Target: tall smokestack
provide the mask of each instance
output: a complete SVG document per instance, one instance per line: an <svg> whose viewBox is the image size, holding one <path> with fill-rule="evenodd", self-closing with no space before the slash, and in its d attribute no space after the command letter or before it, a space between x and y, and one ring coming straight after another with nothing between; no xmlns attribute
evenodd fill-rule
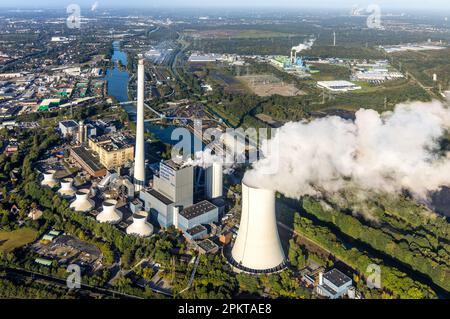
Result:
<svg viewBox="0 0 450 319"><path fill-rule="evenodd" d="M279 237L275 213L275 192L270 190L261 189L251 186L244 181L242 185L242 215L238 235L231 253L234 266L239 270L252 273L267 273L280 271L285 267L285 257Z"/></svg>
<svg viewBox="0 0 450 319"><path fill-rule="evenodd" d="M137 192L141 191L144 187L145 183L145 153L144 130L144 106L145 84L145 73L144 60L140 57L138 65L138 76L137 99L137 111L136 134L135 159L134 176L135 191Z"/></svg>

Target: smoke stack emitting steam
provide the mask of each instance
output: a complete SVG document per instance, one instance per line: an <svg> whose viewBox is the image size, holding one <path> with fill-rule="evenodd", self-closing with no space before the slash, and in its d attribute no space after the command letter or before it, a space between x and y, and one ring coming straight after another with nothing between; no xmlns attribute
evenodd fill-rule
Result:
<svg viewBox="0 0 450 319"><path fill-rule="evenodd" d="M317 195L322 192L333 193L343 189L350 183L362 190L395 193L408 190L419 199L426 199L430 192L437 191L444 186L450 186L450 154L439 154L441 140L450 126L450 110L438 101L427 103L418 102L398 105L394 111L380 114L373 110L362 109L356 113L355 122L336 117L329 117L315 120L309 123L288 123L278 131L272 140L263 142L268 144L271 150L270 143L278 143L279 152L275 154L265 154L266 157L253 164L253 169L247 172L245 181L262 188L273 190L292 198L299 198L305 195ZM271 175L264 174L265 168L276 159L280 161L278 173Z"/></svg>
<svg viewBox="0 0 450 319"><path fill-rule="evenodd" d="M144 122L144 109L145 87L145 73L144 60L140 57L138 64L138 74L137 97L137 111L136 134L135 161L134 172L134 177L135 191L138 192L144 188L146 176L145 175L145 146L144 135L145 131Z"/></svg>

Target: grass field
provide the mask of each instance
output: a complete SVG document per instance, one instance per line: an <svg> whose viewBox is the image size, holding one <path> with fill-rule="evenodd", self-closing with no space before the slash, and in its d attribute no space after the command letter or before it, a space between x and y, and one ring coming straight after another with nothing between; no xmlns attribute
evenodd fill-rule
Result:
<svg viewBox="0 0 450 319"><path fill-rule="evenodd" d="M0 252L8 253L12 251L17 248L21 247L30 243L34 241L37 237L37 233L35 230L27 228L22 228L13 232L0 231Z"/></svg>

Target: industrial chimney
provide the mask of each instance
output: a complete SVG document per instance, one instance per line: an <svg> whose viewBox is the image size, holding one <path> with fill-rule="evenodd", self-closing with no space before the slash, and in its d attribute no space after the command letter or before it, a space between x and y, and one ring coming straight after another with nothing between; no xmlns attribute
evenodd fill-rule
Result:
<svg viewBox="0 0 450 319"><path fill-rule="evenodd" d="M61 180L61 187L58 191L58 194L63 197L67 198L71 198L75 196L76 189L73 186L73 179L69 178L68 178Z"/></svg>
<svg viewBox="0 0 450 319"><path fill-rule="evenodd" d="M130 235L135 235L141 237L148 237L152 235L154 230L152 225L147 222L147 219L148 215L144 210L140 212L133 215L133 222L126 230L127 234Z"/></svg>
<svg viewBox="0 0 450 319"><path fill-rule="evenodd" d="M275 211L275 191L262 189L252 186L244 180L242 187L242 215L238 235L231 253L232 261L233 266L239 271L254 273L271 273L281 271L285 266L285 257L278 233Z"/></svg>
<svg viewBox="0 0 450 319"><path fill-rule="evenodd" d="M43 180L41 183L42 186L47 186L52 188L56 186L58 183L56 179L55 178L56 171L52 170L50 170L43 173L43 174L44 179Z"/></svg>
<svg viewBox="0 0 450 319"><path fill-rule="evenodd" d="M123 215L120 211L116 209L117 204L117 200L108 200L103 203L103 210L96 218L98 222L103 223L115 224L119 223L122 219Z"/></svg>
<svg viewBox="0 0 450 319"><path fill-rule="evenodd" d="M70 208L71 208L78 212L88 212L92 210L95 206L95 205L94 201L89 198L90 194L91 193L89 189L82 189L76 192L76 199L71 203Z"/></svg>
<svg viewBox="0 0 450 319"><path fill-rule="evenodd" d="M145 153L144 130L144 106L145 84L145 73L144 60L140 57L138 64L138 76L137 99L137 111L136 134L135 156L134 177L135 191L138 192L144 188L145 184Z"/></svg>
<svg viewBox="0 0 450 319"><path fill-rule="evenodd" d="M223 196L223 167L221 163L213 163L213 165L206 169L206 195L208 199L212 199L219 198Z"/></svg>

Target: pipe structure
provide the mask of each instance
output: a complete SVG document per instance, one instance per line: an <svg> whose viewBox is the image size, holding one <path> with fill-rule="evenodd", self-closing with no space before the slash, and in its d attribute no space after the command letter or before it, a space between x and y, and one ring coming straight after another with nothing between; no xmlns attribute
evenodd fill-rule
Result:
<svg viewBox="0 0 450 319"><path fill-rule="evenodd" d="M144 124L144 107L145 85L145 70L144 61L141 57L138 64L138 77L137 100L137 111L136 134L135 156L134 177L135 192L139 192L144 189L146 176L145 175L145 148L144 135L145 131Z"/></svg>
<svg viewBox="0 0 450 319"><path fill-rule="evenodd" d="M233 266L239 271L251 273L271 273L280 271L285 268L285 257L278 232L275 211L275 192L270 190L261 189L250 185L244 181L242 185L242 213L240 225L237 237L231 253L232 261Z"/></svg>

